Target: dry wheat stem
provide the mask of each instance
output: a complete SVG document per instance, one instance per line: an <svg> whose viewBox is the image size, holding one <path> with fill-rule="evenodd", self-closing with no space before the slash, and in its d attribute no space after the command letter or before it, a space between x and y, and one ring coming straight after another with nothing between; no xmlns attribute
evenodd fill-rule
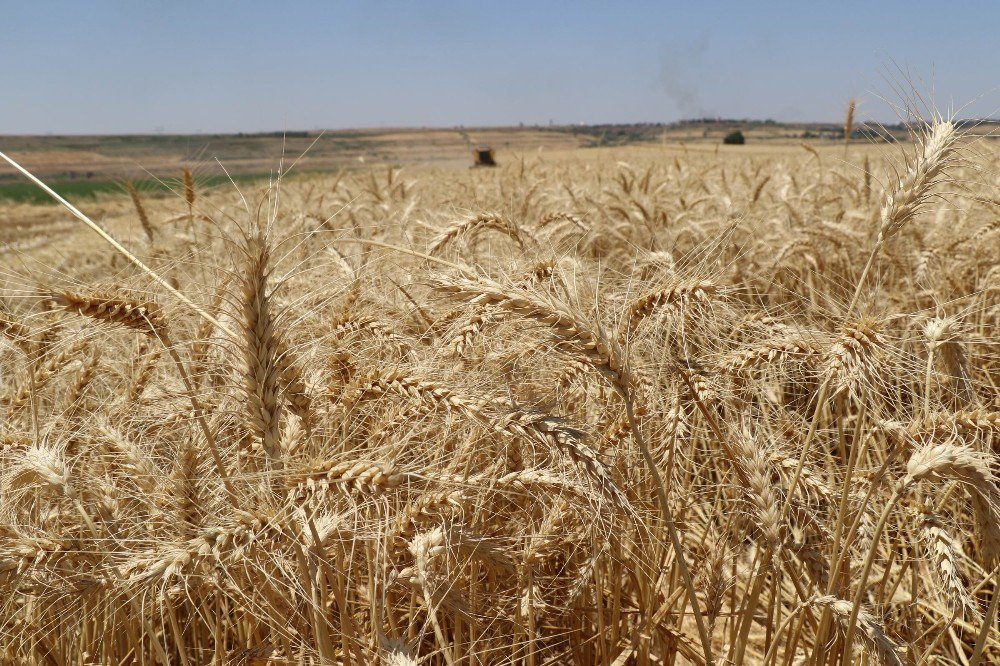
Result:
<svg viewBox="0 0 1000 666"><path fill-rule="evenodd" d="M78 219L82 221L116 250L170 293L201 316L211 322L220 329L232 335L231 331L174 287L166 280L150 268L122 245L95 222L15 161L4 153L0 151L0 157L6 161L68 210Z"/></svg>

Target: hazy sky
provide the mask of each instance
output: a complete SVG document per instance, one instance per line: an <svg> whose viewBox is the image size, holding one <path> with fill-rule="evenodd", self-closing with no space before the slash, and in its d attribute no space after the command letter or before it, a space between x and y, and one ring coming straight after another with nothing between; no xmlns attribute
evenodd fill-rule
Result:
<svg viewBox="0 0 1000 666"><path fill-rule="evenodd" d="M660 2L280 2L88 1L58 2L0 1L0 133L208 132L360 127L667 121L696 116L774 118L780 120L839 120L849 97L862 96L861 117L891 118L871 92L892 96L892 83L904 81L896 65L910 72L924 92L934 88L939 107L976 101L968 114L989 115L1000 110L1000 2L816 2L716 1Z"/></svg>

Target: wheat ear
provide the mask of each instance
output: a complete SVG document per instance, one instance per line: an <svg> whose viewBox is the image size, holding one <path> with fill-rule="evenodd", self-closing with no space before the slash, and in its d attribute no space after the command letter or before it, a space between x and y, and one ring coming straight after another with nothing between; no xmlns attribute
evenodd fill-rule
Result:
<svg viewBox="0 0 1000 666"><path fill-rule="evenodd" d="M958 135L952 122L939 119L919 136L917 152L907 170L886 193L878 218L877 237L871 253L859 279L854 295L847 309L848 316L853 312L869 272L878 253L889 239L894 236L921 211L929 199L933 187L947 168L955 163L958 154L957 147Z"/></svg>

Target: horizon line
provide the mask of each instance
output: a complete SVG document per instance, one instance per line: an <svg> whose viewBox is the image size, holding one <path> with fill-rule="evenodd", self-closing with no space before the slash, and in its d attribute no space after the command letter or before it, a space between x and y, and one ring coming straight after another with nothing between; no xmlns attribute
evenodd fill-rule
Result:
<svg viewBox="0 0 1000 666"><path fill-rule="evenodd" d="M531 129L542 130L548 129L561 130L580 128L655 126L667 128L698 124L731 124L738 123L795 127L812 126L843 128L843 121L800 120L790 121L780 121L769 118L731 118L717 116L687 118L671 121L650 121L571 123L524 123L489 125L423 125L401 126L364 126L325 128L275 130L181 131L115 132L61 132L55 131L43 133L19 132L0 132L0 137L37 138L84 137L138 137L161 136L177 137L190 136L284 136L303 135L312 137L328 133L358 132L375 133L394 132L504 130ZM857 127L869 125L890 129L905 129L908 125L919 124L924 121L916 119L888 124L873 120L867 120L856 123ZM1000 117L971 117L951 119L956 123L962 124L975 123L1000 123Z"/></svg>

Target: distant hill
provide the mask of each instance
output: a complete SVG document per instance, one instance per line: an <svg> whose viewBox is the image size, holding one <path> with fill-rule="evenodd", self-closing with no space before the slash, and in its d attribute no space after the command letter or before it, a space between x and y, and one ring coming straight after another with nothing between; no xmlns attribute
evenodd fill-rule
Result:
<svg viewBox="0 0 1000 666"><path fill-rule="evenodd" d="M601 147L649 143L720 143L724 135L739 128L749 143L843 141L842 125L816 122L784 123L771 120L703 118L666 123L593 124L589 125L521 125L514 127L396 128L218 134L197 134L0 136L0 150L8 152L41 177L62 182L97 182L177 176L183 167L192 166L206 173L219 174L216 159L233 175L264 176L300 157L298 171L328 171L370 165L400 165L431 162L461 166L471 164L471 145L486 145L503 152ZM855 139L873 142L907 140L909 128L902 124L883 126L862 123L854 130ZM1000 120L965 119L959 124L982 135L1000 135ZM0 167L0 182L16 182L20 178L9 167Z"/></svg>

